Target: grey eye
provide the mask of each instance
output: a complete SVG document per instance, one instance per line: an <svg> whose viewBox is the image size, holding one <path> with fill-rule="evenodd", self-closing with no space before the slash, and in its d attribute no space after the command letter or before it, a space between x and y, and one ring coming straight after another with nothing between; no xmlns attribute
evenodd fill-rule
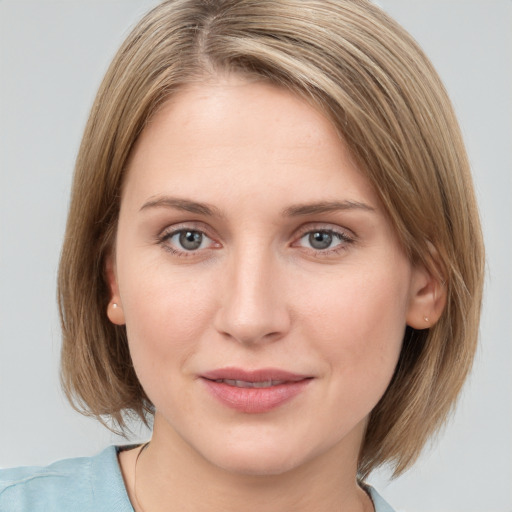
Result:
<svg viewBox="0 0 512 512"><path fill-rule="evenodd" d="M186 230L179 232L179 243L182 248L188 251L193 251L198 249L201 247L203 240L203 233L196 231L190 231Z"/></svg>
<svg viewBox="0 0 512 512"><path fill-rule="evenodd" d="M320 250L325 249L330 247L333 241L333 234L325 231L317 231L309 233L308 237L308 241L311 247L315 249Z"/></svg>

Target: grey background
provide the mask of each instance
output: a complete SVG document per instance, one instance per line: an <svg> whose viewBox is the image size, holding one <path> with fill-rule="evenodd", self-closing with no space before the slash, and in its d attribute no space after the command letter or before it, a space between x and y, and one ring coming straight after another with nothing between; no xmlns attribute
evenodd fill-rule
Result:
<svg viewBox="0 0 512 512"><path fill-rule="evenodd" d="M2 0L0 8L0 466L46 464L59 458L93 454L109 443L121 442L97 423L74 413L61 394L58 379L60 336L55 297L55 278L66 213L73 163L91 103L105 69L129 29L156 0ZM378 3L404 25L423 46L444 80L459 115L471 159L485 233L488 255L488 270L480 346L474 371L454 416L438 441L427 448L416 466L401 478L389 484L387 471L380 471L370 479L398 510L413 512L512 512L512 270L512 0L382 0Z"/></svg>

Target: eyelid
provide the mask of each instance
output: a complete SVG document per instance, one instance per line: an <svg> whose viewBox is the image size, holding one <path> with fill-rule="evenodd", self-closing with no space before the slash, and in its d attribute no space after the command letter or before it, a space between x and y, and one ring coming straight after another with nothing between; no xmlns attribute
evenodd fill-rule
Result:
<svg viewBox="0 0 512 512"><path fill-rule="evenodd" d="M344 238L349 239L356 241L358 237L351 229L334 224L317 222L318 223L312 223L306 224L302 226L297 230L294 238L298 239L302 237L306 234L317 231L331 232L339 235Z"/></svg>
<svg viewBox="0 0 512 512"><path fill-rule="evenodd" d="M211 231L208 226L201 222L196 221L192 221L188 222L187 221L183 222L179 222L175 224L168 225L159 231L156 238L161 238L166 237L177 232L187 230L200 232L204 234L210 238L212 238Z"/></svg>

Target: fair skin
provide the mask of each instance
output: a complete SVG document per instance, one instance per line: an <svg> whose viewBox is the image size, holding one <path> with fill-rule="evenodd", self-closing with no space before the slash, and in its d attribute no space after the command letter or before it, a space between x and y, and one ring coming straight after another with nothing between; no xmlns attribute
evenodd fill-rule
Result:
<svg viewBox="0 0 512 512"><path fill-rule="evenodd" d="M107 266L112 298L107 314L115 324L125 324L135 371L156 409L153 438L137 464L136 495L145 511L274 512L284 511L351 512L372 510L371 501L356 483L357 460L368 416L388 386L398 360L405 326L425 328L424 316L435 322L438 308L431 276L422 268L412 266L404 254L389 221L369 181L364 177L330 122L307 102L278 87L231 76L225 76L181 89L151 120L136 144L124 183L115 252ZM134 471L137 449L120 454L121 467L135 510Z"/></svg>

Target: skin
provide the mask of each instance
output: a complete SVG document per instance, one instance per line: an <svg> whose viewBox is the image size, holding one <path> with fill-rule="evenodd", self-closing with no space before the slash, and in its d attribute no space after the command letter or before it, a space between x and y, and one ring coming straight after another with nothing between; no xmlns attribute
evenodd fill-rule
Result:
<svg viewBox="0 0 512 512"><path fill-rule="evenodd" d="M121 453L120 460L127 488L137 510L170 511L238 511L357 511L373 509L368 497L356 484L357 460L368 416L387 388L398 359L406 324L424 329L426 315L432 323L438 317L433 278L422 268L412 266L402 251L390 222L368 180L364 177L329 120L303 100L277 87L229 75L181 90L155 115L135 145L123 189L115 253L107 265L112 300L107 313L112 322L126 325L131 354L138 377L156 409L153 439L137 463L137 502L133 488L136 450ZM312 377L303 392L281 406L264 413L248 414L228 408L206 391L201 373L228 366L250 369L273 367ZM197 250L185 250L180 243L180 229L193 231L203 240ZM331 241L327 249L312 245L312 233ZM343 206L325 211L305 206L338 202ZM211 212L191 207L184 200L209 206Z"/></svg>

